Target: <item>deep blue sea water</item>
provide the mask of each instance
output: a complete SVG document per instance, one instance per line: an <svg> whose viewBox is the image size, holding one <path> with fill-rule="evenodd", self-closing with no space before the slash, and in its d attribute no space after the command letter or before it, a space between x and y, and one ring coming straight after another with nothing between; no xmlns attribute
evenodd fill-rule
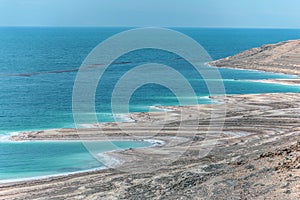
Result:
<svg viewBox="0 0 300 200"><path fill-rule="evenodd" d="M1 27L0 32L0 138L13 132L18 131L67 127L74 127L72 112L72 90L77 71L84 59L94 47L107 38L129 28L27 28ZM92 159L80 143L13 143L1 142L0 147L0 179L36 176L76 171L75 169L82 170L103 166ZM128 70L138 65L150 62L154 62L168 65L178 70L187 77L199 97L199 103L211 103L205 98L201 98L209 95L204 81L193 72L186 61L178 59L178 55L158 50L148 49L129 53L121 57L112 64L106 72L104 78L100 81L96 96L96 109L100 122L113 121L110 105L112 91L117 80ZM300 38L300 30L270 29L212 29L190 28L175 28L179 31L193 38L203 46L214 60L232 55L241 51L266 44ZM282 92L300 92L300 87L250 82L246 80L285 78L293 78L292 76L254 71L227 69L219 69L222 76L227 94L240 94ZM167 89L157 85L150 84L138 89L131 98L130 111L148 111L151 105L174 105L178 104L176 97ZM55 160L59 163L67 157L71 159L61 164L53 166ZM137 144L128 144L124 148L133 147ZM50 157L54 151L57 157ZM44 149L38 153L37 149ZM85 158L89 161L82 162ZM54 149L62 149L58 152Z"/></svg>

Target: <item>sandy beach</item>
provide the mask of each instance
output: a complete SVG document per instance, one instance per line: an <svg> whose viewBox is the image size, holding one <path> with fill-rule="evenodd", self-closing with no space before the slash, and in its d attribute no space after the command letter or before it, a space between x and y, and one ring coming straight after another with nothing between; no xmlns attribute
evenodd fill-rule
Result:
<svg viewBox="0 0 300 200"><path fill-rule="evenodd" d="M0 199L129 199L280 199L300 199L300 193L300 93L287 93L283 94L259 94L210 97L218 103L206 105L195 105L180 107L173 106L163 107L168 112L138 113L129 114L133 122L96 124L92 128L70 129L59 129L24 132L10 138L15 141L36 140L104 140L111 139L124 140L155 140L164 141L164 144L146 148L110 152L105 154L113 159L122 161L118 164L108 164L108 169L94 171L28 181L0 184ZM209 63L218 67L234 67L300 75L300 58L296 56L300 46L300 41L289 41L273 45L268 45L247 51L232 57ZM299 84L299 80L274 80L278 83ZM216 113L211 124L211 112ZM226 118L224 118L224 108L226 108Z"/></svg>

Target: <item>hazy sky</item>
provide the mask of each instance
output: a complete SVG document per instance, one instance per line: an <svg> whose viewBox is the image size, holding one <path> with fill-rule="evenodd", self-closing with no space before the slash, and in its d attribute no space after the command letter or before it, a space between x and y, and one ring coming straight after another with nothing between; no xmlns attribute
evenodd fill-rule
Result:
<svg viewBox="0 0 300 200"><path fill-rule="evenodd" d="M199 27L283 27L300 28L300 0L0 0L0 26L143 26L155 26L172 27L176 26Z"/></svg>

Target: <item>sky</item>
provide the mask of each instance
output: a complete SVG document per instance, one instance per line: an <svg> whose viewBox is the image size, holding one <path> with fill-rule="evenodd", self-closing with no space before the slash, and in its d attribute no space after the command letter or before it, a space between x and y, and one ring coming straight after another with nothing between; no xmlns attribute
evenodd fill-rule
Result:
<svg viewBox="0 0 300 200"><path fill-rule="evenodd" d="M254 27L277 28L300 28L300 0L0 0L0 26L114 26L147 27L152 26L161 27Z"/></svg>

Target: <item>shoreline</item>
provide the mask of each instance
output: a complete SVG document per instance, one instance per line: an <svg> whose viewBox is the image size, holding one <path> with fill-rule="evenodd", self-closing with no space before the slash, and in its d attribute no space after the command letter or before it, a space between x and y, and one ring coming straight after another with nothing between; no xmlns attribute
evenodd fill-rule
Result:
<svg viewBox="0 0 300 200"><path fill-rule="evenodd" d="M219 96L211 97L220 104L202 104L179 107L165 106L173 109L167 112L147 113L135 113L129 114L135 122L98 124L97 128L87 128L79 130L79 134L85 139L118 138L153 138L165 141L165 145L148 148L129 149L120 151L108 152L104 155L124 161L121 166L114 166L102 170L29 181L0 184L0 198L31 199L33 195L40 198L49 198L50 193L53 198L72 199L79 195L81 199L103 198L124 199L155 198L159 194L172 199L181 198L184 193L189 198L207 197L209 199L225 199L229 197L244 199L296 199L300 198L300 103L300 93L273 93L269 94L254 94ZM76 138L74 129L61 129L27 133L12 138L24 140L55 138L59 140ZM273 45L267 45L246 52L246 56L253 51L268 50L279 47L280 48L289 42L284 42ZM216 111L215 123L211 125L211 111ZM226 118L223 122L222 109L226 104ZM298 47L298 41L291 41L293 47ZM180 130L181 122L185 125L184 129ZM222 132L217 128L222 124ZM232 57L222 60L227 62ZM196 125L197 131L192 132Z"/></svg>
<svg viewBox="0 0 300 200"><path fill-rule="evenodd" d="M118 160L113 158L113 157L106 155L107 154L120 151L124 151L130 149L131 148L125 149L113 150L104 152L97 154L100 156L106 157L105 160L113 159L116 162L112 163L108 162L105 162L101 163L105 166L94 168L79 171L60 173L56 174L46 175L31 177L16 179L8 179L0 180L0 187L1 185L2 184L8 184L19 183L38 180L56 178L69 176L78 174L82 174L88 172L98 172L109 168L105 165L114 166L120 165L124 162L122 160ZM165 142L161 140L132 140L128 139L126 140L121 140L124 141L138 141L149 142L151 145L147 147L139 147L133 149L150 148L151 148L159 146L164 146ZM51 140L47 141L43 140L40 140L36 141L24 141L27 142L83 142L83 141L79 141L61 140ZM110 142L115 141L122 141L120 140L110 140ZM104 140L102 141L97 141L100 142L108 142ZM18 141L10 141L13 142L20 142ZM84 141L85 142L92 142L90 141Z"/></svg>
<svg viewBox="0 0 300 200"><path fill-rule="evenodd" d="M45 175L32 177L16 179L10 179L0 180L0 187L2 183L3 184L11 184L24 183L30 181L36 181L46 179L56 178L69 176L74 175L79 173L80 174L88 172L93 172L100 171L106 169L105 167L98 167L100 168L96 168L85 170L74 172L60 173L62 174Z"/></svg>
<svg viewBox="0 0 300 200"><path fill-rule="evenodd" d="M218 66L216 66L213 65L213 63L219 61L218 60L207 63L205 64L210 67L221 68L231 69L245 71L249 71L264 72L268 73L286 75L291 77L289 78L285 78L267 79L260 79L250 80L252 79L246 80L241 80L237 79L237 81L241 81L256 82L269 83L273 83L285 85L289 85L296 86L300 85L300 75L292 74L287 73L279 72L266 71L257 69L253 69L250 67L241 68L239 67ZM232 56L228 57L229 58Z"/></svg>
<svg viewBox="0 0 300 200"><path fill-rule="evenodd" d="M261 80L248 80L246 81L253 82L258 82L265 83L278 84L283 85L296 86L300 86L300 79L263 79Z"/></svg>
<svg viewBox="0 0 300 200"><path fill-rule="evenodd" d="M196 181L199 187L207 187L198 181L205 177L205 184L218 184L214 187L222 189L218 181L227 180L229 175L233 181L238 181L234 177L245 177L246 182L248 174L258 173L270 164L269 170L263 172L267 177L271 177L272 183L267 180L263 180L265 186L260 187L262 191L267 187L273 187L278 188L282 182L288 182L292 195L297 194L296 183L287 180L288 174L293 174L293 177L297 177L297 171L293 172L293 168L286 168L280 173L283 179L279 181L273 174L279 166L277 164L286 158L275 152L293 148L300 134L300 128L296 125L300 123L299 113L300 103L300 94L289 93L285 94L278 94L234 95L226 97L219 96L214 99L227 103L227 116L223 131L216 139L219 141L206 157L199 157L199 148L204 148L203 143L205 136L204 132L207 125L206 117L210 113L211 105L197 105L179 108L192 114L198 113L202 116L199 126L199 132L195 135L187 135L181 138L177 137L176 144L154 147L152 152L147 148L110 152L106 155L125 161L121 166L88 172L76 173L75 174L28 181L0 184L0 197L11 197L17 194L24 199L30 199L27 193L35 188L35 194L42 197L52 191L63 190L69 192L63 197L70 198L79 193L88 199L90 194L87 189L73 191L71 186L82 187L96 187L103 197L113 196L117 198L124 187L133 187L137 184L145 184L146 178L137 179L137 183L131 182L132 177L146 177L151 176L155 180L160 180L161 188L173 183L168 180L161 182L163 177L168 177L170 173L181 183L187 176L191 182ZM158 133L157 137L161 139L169 139L174 140L174 129L178 115L179 107L169 117L170 121L166 129ZM134 116L143 119L140 123L156 122L165 113L139 113ZM129 138L116 132L112 123L113 132L109 136L117 138ZM153 187L154 182L147 186L138 186L143 194ZM165 166L165 162L173 158L166 156L174 154L176 159L170 164ZM254 175L251 180L259 183L262 176ZM119 188L109 187L106 191L103 187L108 184L117 184ZM287 199L282 190L271 194L284 195L280 197ZM179 189L187 193L187 189L195 187L188 184L187 188ZM214 138L206 140L205 144L209 144ZM121 184L125 181L130 181L128 186ZM294 99L294 102L288 102L284 99ZM255 167L248 171L247 167L252 165ZM189 147L181 154L182 150L185 146ZM140 137L150 135L141 133ZM293 154L296 150L287 150ZM270 163L268 159L276 159ZM151 167L154 171L147 171ZM271 195L267 191L264 195ZM220 177L216 180L212 177ZM180 152L177 156L175 152ZM192 176L187 175L192 172ZM100 182L102 186L96 184ZM176 186L172 186L176 191ZM191 119L187 116L186 120ZM142 121L148 119L148 122ZM199 193L194 195L203 195ZM209 181L217 181L216 183ZM139 170L146 169L146 171Z"/></svg>
<svg viewBox="0 0 300 200"><path fill-rule="evenodd" d="M92 142L96 138L89 139L52 137L47 139L41 138L36 138L30 139L22 137L24 136L32 136L32 134L47 133L48 131L52 132L61 131L72 131L76 132L75 135L77 135L77 130L83 131L87 130L98 129L100 125L109 126L124 123L132 124L133 123L135 124L140 121L135 115L141 115L146 116L149 114L160 114L164 112L173 112L177 110L182 106L156 106L157 112L149 113L151 112L136 112L127 114L123 114L126 118L131 120L126 121L114 122L107 122L96 124L86 124L87 127L83 128L60 128L40 130L22 131L16 132L12 132L12 134L8 135L8 141L4 142L82 142ZM101 167L80 171L70 172L59 174L48 175L35 177L31 177L22 179L15 179L11 181L9 180L0 181L0 185L8 183L20 183L30 181L46 179L58 177L66 177L72 175L79 175L88 172L99 172L105 169L110 169L106 167ZM148 147L143 147L135 148L133 149L149 148L153 148L162 146L166 144L166 142L162 140L154 139L133 138L121 137L117 136L112 139L108 140L102 139L96 141L105 141L145 141L151 143L152 145ZM112 154L122 152L129 149L124 149L122 150L113 150L101 153L99 155L106 157L106 160L112 159L117 162L113 164L105 163L113 167L120 166L126 161L121 158L117 159L108 154ZM262 82L284 84L280 81L289 81L294 79L266 79L262 80L246 80L244 81ZM225 103L217 97L223 97L218 95L219 96L208 96L208 98L216 102ZM243 94L245 95L231 94L230 96L234 96L265 95L263 94ZM183 106L189 108L190 107L200 106L206 104L199 104L195 105ZM271 95L275 95L280 93L271 93ZM244 136L245 135L238 135L237 138ZM298 85L298 83L294 84L287 84L290 85ZM295 79L298 81L300 79Z"/></svg>

